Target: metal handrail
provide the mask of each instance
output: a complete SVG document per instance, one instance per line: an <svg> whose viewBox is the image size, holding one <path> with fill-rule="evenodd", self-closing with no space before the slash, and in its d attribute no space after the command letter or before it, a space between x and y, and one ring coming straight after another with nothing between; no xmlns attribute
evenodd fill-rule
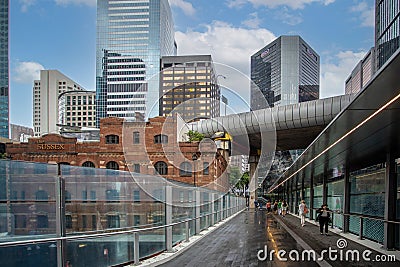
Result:
<svg viewBox="0 0 400 267"><path fill-rule="evenodd" d="M384 222L389 223L400 224L400 221L393 221L387 220L380 218L375 217L366 215L362 215L354 213L344 213L340 211L334 210L330 210L326 212L328 212L334 214L340 214L344 216L352 216L367 219L375 220ZM311 210L317 210L320 208L308 208Z"/></svg>
<svg viewBox="0 0 400 267"><path fill-rule="evenodd" d="M178 222L171 223L167 225L162 225L145 228L135 229L120 231L114 231L119 228L110 229L105 231L109 231L111 232L93 234L79 235L75 235L63 237L59 237L36 239L26 240L20 241L6 242L0 243L0 247L6 247L22 245L35 244L42 243L59 241L64 240L73 240L90 239L100 237L106 237L124 234L128 234L137 233L165 228L174 226L206 217L208 216L217 214L224 211L223 209L219 211L214 211L197 217L191 218ZM225 210L227 211L236 208L237 207L230 207ZM223 221L223 218L220 219Z"/></svg>

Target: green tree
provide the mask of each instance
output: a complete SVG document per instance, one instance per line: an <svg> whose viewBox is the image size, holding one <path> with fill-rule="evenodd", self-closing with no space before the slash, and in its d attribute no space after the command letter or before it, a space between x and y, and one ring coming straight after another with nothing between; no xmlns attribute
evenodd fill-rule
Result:
<svg viewBox="0 0 400 267"><path fill-rule="evenodd" d="M189 141L189 142L200 141L204 138L204 135L196 131L190 130L189 131L187 134Z"/></svg>
<svg viewBox="0 0 400 267"><path fill-rule="evenodd" d="M236 185L240 180L242 175L239 168L240 167L232 166L229 171L229 181L232 186Z"/></svg>

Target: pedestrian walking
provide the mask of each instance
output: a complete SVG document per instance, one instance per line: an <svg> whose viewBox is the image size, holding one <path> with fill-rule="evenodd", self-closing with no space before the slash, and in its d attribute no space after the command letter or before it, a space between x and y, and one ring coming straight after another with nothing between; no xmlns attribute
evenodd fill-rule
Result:
<svg viewBox="0 0 400 267"><path fill-rule="evenodd" d="M269 199L266 204L267 212L270 213L272 211L271 206L271 202Z"/></svg>
<svg viewBox="0 0 400 267"><path fill-rule="evenodd" d="M277 214L278 208L278 202L276 199L273 205L273 210L274 214Z"/></svg>
<svg viewBox="0 0 400 267"><path fill-rule="evenodd" d="M304 200L301 200L300 204L299 205L299 214L302 228L303 227L305 226L305 216L308 212L308 208L307 205L306 205Z"/></svg>
<svg viewBox="0 0 400 267"><path fill-rule="evenodd" d="M278 205L277 203L278 209L278 214L281 215L282 213L282 200L279 200Z"/></svg>
<svg viewBox="0 0 400 267"><path fill-rule="evenodd" d="M325 235L328 235L328 224L330 220L330 211L327 205L328 204L323 204L320 209L317 210L318 215L317 216L317 220L319 221L320 229L320 234L323 235L325 229Z"/></svg>
<svg viewBox="0 0 400 267"><path fill-rule="evenodd" d="M286 214L288 209L288 205L285 199L282 203L281 207L282 211L282 217L285 217Z"/></svg>

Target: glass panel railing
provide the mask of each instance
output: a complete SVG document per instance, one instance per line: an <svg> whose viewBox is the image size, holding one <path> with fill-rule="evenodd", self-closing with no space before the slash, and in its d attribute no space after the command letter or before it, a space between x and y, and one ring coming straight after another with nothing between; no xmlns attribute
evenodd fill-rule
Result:
<svg viewBox="0 0 400 267"><path fill-rule="evenodd" d="M135 261L135 246L139 244L139 258L148 257L166 250L168 241L174 245L186 239L188 228L190 237L196 233L196 214L200 214L200 229L204 229L233 213L233 208L228 213L227 208L232 208L234 203L245 203L234 198L205 188L194 188L190 185L174 183L163 178L113 170L50 164L0 160L0 256L8 260L0 262L0 266L57 266L57 246L65 242L65 251L60 251L65 265L68 261L69 266L99 266L120 265ZM172 225L172 240L167 240L167 219ZM166 199L172 199L168 209L166 203ZM139 243L135 245L135 234L139 239ZM64 212L56 207L65 206ZM172 213L167 216L166 210ZM173 190L165 190L169 186ZM196 194L201 198L196 200Z"/></svg>
<svg viewBox="0 0 400 267"><path fill-rule="evenodd" d="M55 237L56 231L56 191L57 165L53 165L37 163L31 163L16 161L2 161L0 163L0 226L0 242L14 238L20 240Z"/></svg>

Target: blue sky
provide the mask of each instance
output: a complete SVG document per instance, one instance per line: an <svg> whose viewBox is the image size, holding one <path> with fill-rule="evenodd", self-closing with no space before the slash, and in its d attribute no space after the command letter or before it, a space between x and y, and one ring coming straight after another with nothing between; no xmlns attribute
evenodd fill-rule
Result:
<svg viewBox="0 0 400 267"><path fill-rule="evenodd" d="M250 56L278 36L296 34L300 35L321 56L321 97L344 94L344 82L356 64L374 44L374 0L196 0L170 0L174 16L178 54L212 54L214 61L231 66L248 75ZM96 0L11 0L10 15L10 119L11 123L32 127L32 94L33 80L38 79L40 69L56 69L77 82L88 90L95 90ZM229 86L229 75L226 82Z"/></svg>

